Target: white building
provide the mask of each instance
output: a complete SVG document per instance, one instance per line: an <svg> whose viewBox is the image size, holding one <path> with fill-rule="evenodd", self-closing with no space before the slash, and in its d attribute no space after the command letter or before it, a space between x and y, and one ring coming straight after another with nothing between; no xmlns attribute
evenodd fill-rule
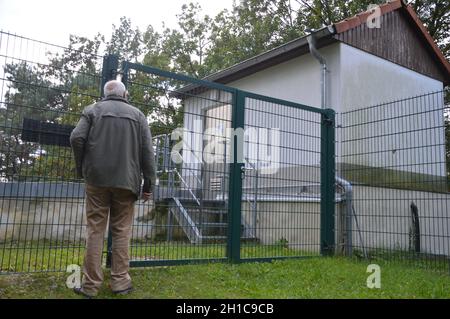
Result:
<svg viewBox="0 0 450 319"><path fill-rule="evenodd" d="M353 110L442 90L450 81L450 65L412 9L400 0L395 0L380 6L379 29L377 23L367 24L371 12L365 12L312 33L319 54L326 60L325 97L322 103L322 67L311 53L307 35L207 77L206 80L221 83L243 90L319 108L323 105L340 114ZM413 148L420 140L436 141L437 146L429 151L434 157L430 162L441 162L441 165L432 165L426 168L418 166L408 166L398 169L431 175L446 176L443 115L436 112L432 124L442 129L422 132L420 138L413 134L397 140L386 138L377 140L377 143L388 144L394 150L406 147L410 150L393 154L386 153L382 159L376 154L355 160L348 156L345 161L350 164L363 163L367 166L375 166L379 163L389 167L413 157L420 157L421 148ZM201 133L208 123L199 124L195 121L204 116L217 119L209 124L222 127L231 114L230 109L224 106L232 97L217 91L207 91L185 99L185 127L196 134L184 136L187 141L193 141L191 147L201 156L202 142L195 142L195 137L201 141ZM385 125L361 126L338 136L338 140L365 135L360 130L387 132L404 124L404 115L417 114L406 119L411 123L423 125L431 120L426 108L434 107L428 104L413 106L410 111L401 108L389 110L390 115L399 119ZM273 128L283 126L279 118L258 112L254 112L246 118L246 126ZM282 151L280 162L284 163L288 157L303 157L304 164L319 164L319 156L288 153ZM320 126L306 124L295 128L299 134L320 135ZM281 134L282 148L301 148L290 136ZM346 144L337 143L336 148L338 157L349 152ZM196 98L208 96L214 102L209 103ZM443 101L431 101L438 107L442 108ZM314 139L305 139L301 143L314 143ZM273 107L272 112L281 112L282 108ZM341 125L342 117L337 117L337 127ZM185 162L192 162L192 158L185 158ZM364 147L353 143L351 147ZM210 109L219 106L215 112Z"/></svg>
<svg viewBox="0 0 450 319"><path fill-rule="evenodd" d="M391 108L377 108L384 114L365 112L353 119L346 117L347 112L432 92L442 91L450 82L450 65L412 9L400 0L395 0L379 6L379 28L368 22L373 12L365 12L302 37L207 77L208 80L246 91L319 108L331 108L338 114L336 126L350 126L355 123L367 123L342 132L337 138L336 149L339 173L345 175L345 168L356 167L360 169L391 168L400 174L417 174L447 182L443 106L443 95L423 103L393 104ZM320 205L311 198L305 202L288 196L281 188L295 188L295 195L300 188L305 194L313 192L320 179L320 116L285 106L246 99L245 128L281 129L280 156L277 160L281 167L277 174L255 177L255 170L244 181L243 215L246 222L263 243L273 243L284 238L292 245L315 251L319 248L320 218ZM369 183L364 186L354 185L354 206L360 222L359 229L364 234L357 237L355 219L351 231L354 245L367 248L391 248L407 249L411 236L408 231L411 215L410 206L413 202L418 207L422 230L422 251L431 254L450 255L450 219L448 215L450 196L401 189ZM217 128L217 135L225 135L225 129L230 126L232 95L223 91L203 89L192 85L183 89L185 138L189 145L184 151L183 176L190 188L211 190L221 176L226 177L226 166L200 165L205 144L203 132L208 128ZM246 141L246 168L259 167L264 160L252 151L252 142ZM326 77L322 80L323 61L326 61ZM252 200L258 203L258 209L252 210ZM230 150L213 151L217 155ZM255 191L260 193L258 198L252 197ZM312 55L315 46L319 55ZM358 153L365 155L344 156ZM284 195L275 199L274 194ZM368 141L367 136L376 136ZM345 142L354 139L352 143Z"/></svg>

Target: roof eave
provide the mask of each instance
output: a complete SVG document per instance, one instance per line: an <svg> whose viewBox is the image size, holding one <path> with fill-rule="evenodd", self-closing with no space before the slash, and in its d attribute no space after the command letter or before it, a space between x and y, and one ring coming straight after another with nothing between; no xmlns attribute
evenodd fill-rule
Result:
<svg viewBox="0 0 450 319"><path fill-rule="evenodd" d="M210 75L204 79L207 80L222 83L228 83L260 70L290 59L296 56L303 54L308 47L307 36L303 36L273 49L246 60L230 67ZM336 41L332 36L335 32L333 26L328 26L313 32L317 40L318 48Z"/></svg>
<svg viewBox="0 0 450 319"><path fill-rule="evenodd" d="M307 36L303 36L294 40L258 55L243 61L230 67L203 78L205 80L218 83L225 84L241 79L249 75L291 59L309 52ZM317 47L319 48L337 41L333 36L335 31L333 26L327 26L313 32L317 41ZM178 96L198 88L198 85L191 84L176 91Z"/></svg>

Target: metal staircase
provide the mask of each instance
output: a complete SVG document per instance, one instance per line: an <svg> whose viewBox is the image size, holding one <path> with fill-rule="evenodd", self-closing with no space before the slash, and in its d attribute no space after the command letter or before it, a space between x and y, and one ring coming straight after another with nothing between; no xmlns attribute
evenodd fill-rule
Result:
<svg viewBox="0 0 450 319"><path fill-rule="evenodd" d="M201 244L215 242L226 242L228 229L228 209L226 200L225 187L224 182L220 180L222 172L214 177L210 179L210 188L207 190L204 189L202 180L197 178L198 188L191 187L180 172L182 168L176 167L170 159L170 137L167 135L160 135L153 138L159 183L156 187L154 196L155 204L164 204L168 206L169 215L168 238L172 238L173 224L174 220L179 225L190 242L194 244ZM241 241L255 241L256 237L242 218L241 225Z"/></svg>

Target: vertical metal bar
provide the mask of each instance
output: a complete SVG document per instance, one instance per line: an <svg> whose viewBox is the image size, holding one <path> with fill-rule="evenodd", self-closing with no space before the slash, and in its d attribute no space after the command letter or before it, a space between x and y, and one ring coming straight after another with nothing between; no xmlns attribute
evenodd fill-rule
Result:
<svg viewBox="0 0 450 319"><path fill-rule="evenodd" d="M110 80L115 79L119 65L118 56L116 55L106 55L103 59L102 79L101 92L101 96L104 96L104 85ZM108 230L106 260L106 267L109 268L111 267L112 251L112 237L111 228L109 224Z"/></svg>
<svg viewBox="0 0 450 319"><path fill-rule="evenodd" d="M233 263L240 263L240 248L241 226L241 212L242 190L242 177L244 165L242 159L238 158L238 154L243 154L243 133L240 141L238 131L244 128L245 102L245 93L237 89L233 96L232 115L232 122L231 124L235 134L231 136L231 149L232 161L230 165L229 192L228 201L228 224L227 253L228 260Z"/></svg>
<svg viewBox="0 0 450 319"><path fill-rule="evenodd" d="M256 238L257 232L256 232L258 216L257 218L258 195L259 181L259 150L260 146L259 135L257 137L257 151L255 173L255 179L254 190L255 194L254 195L253 212L253 216L254 238Z"/></svg>
<svg viewBox="0 0 450 319"><path fill-rule="evenodd" d="M116 77L119 64L118 57L117 55L105 55L103 59L102 77L101 90L101 95L103 98L104 94L104 86L109 80L113 80Z"/></svg>
<svg viewBox="0 0 450 319"><path fill-rule="evenodd" d="M335 179L335 112L331 109L327 109L322 113L321 126L321 199L320 246L320 251L322 255L332 255L335 244L334 230L335 226L335 191L334 187Z"/></svg>

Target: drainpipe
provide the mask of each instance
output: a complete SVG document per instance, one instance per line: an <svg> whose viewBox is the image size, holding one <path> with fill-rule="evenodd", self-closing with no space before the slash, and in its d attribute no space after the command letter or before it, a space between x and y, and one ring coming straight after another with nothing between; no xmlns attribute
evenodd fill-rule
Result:
<svg viewBox="0 0 450 319"><path fill-rule="evenodd" d="M335 178L336 183L344 189L343 200L345 204L346 228L346 239L345 252L347 256L352 256L352 200L353 194L352 185L347 181L337 176ZM312 31L307 37L310 52L313 57L318 60L321 66L321 108L324 109L327 107L327 70L328 72L326 59L320 53L317 49L316 44L316 40L315 36Z"/></svg>
<svg viewBox="0 0 450 319"><path fill-rule="evenodd" d="M344 190L343 198L342 198L345 205L346 238L345 249L345 253L348 257L352 255L352 200L353 194L352 185L347 181L337 176L335 178L336 184L340 185Z"/></svg>
<svg viewBox="0 0 450 319"><path fill-rule="evenodd" d="M311 34L307 36L307 40L308 42L311 55L318 60L321 65L322 69L321 76L321 108L324 109L327 107L326 95L327 91L326 83L327 65L326 60L319 52L316 47L316 39L313 32Z"/></svg>

